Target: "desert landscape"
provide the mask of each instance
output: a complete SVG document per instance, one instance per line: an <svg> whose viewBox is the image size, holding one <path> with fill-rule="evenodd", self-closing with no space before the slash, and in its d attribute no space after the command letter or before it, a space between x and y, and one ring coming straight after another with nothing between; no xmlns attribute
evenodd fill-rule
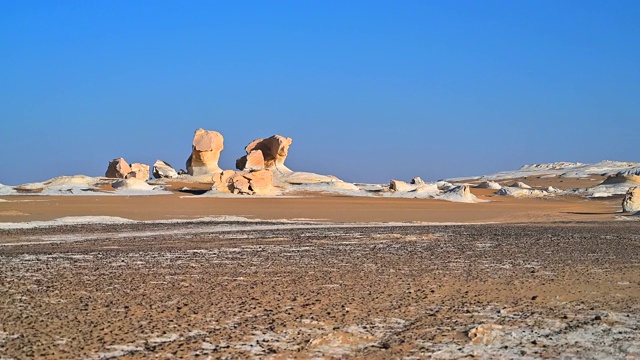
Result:
<svg viewBox="0 0 640 360"><path fill-rule="evenodd" d="M293 171L284 165L293 139L278 135L252 140L232 171L218 167L224 137L216 131L197 129L184 171L159 160L152 166L116 158L108 163L104 177L62 176L47 181L0 188L0 359L47 358L53 359L170 358L438 358L639 358L640 354L640 163L605 161L593 164L561 163L527 165L513 171L428 182L418 178L375 184L348 183L330 175Z"/></svg>

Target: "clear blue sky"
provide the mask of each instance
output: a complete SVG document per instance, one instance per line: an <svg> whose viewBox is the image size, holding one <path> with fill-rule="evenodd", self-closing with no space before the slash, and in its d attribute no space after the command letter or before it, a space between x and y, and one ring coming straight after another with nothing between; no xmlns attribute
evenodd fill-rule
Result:
<svg viewBox="0 0 640 360"><path fill-rule="evenodd" d="M640 161L640 1L544 1L225 1L37 1L8 0L0 2L0 183L16 184L72 174L103 175L109 159L123 156L127 161L151 163L160 158L183 169L195 128L219 130L226 137L220 165L232 169L244 146L255 138L279 134L294 138L286 165L295 170L332 174L349 181L384 182L418 176L428 179L488 173L515 168L525 163L561 161L595 162L604 159Z"/></svg>

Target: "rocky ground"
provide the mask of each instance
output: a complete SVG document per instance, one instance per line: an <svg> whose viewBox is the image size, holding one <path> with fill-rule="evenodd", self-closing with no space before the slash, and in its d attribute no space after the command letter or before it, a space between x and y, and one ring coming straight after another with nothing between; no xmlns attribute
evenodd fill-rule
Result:
<svg viewBox="0 0 640 360"><path fill-rule="evenodd" d="M376 226L230 222L169 224L87 225L21 230L0 230L0 359L49 358L53 359L164 358L312 358L316 357L397 358L640 358L640 222L570 223L528 225Z"/></svg>

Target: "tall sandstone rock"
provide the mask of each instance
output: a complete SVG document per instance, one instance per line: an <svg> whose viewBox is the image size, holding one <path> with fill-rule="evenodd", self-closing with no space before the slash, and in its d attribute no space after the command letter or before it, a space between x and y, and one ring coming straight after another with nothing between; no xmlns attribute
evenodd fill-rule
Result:
<svg viewBox="0 0 640 360"><path fill-rule="evenodd" d="M623 211L632 213L635 212L640 212L640 186L634 187L629 189L626 194L623 200L622 205Z"/></svg>
<svg viewBox="0 0 640 360"><path fill-rule="evenodd" d="M223 144L223 137L219 132L206 130L199 128L195 132L192 144L192 152L186 163L187 173L194 176L209 175L217 174L222 172L222 170L218 165L220 154L224 147Z"/></svg>
<svg viewBox="0 0 640 360"><path fill-rule="evenodd" d="M291 173L291 171L284 165L292 139L284 137L280 135L274 135L265 139L261 138L253 141L245 147L246 155L236 160L236 167L240 170L259 170L264 169L273 170L277 170L282 173Z"/></svg>

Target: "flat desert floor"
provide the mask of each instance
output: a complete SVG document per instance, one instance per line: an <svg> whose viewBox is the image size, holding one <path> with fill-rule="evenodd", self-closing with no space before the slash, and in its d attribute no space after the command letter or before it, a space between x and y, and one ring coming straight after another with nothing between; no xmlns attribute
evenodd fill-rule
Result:
<svg viewBox="0 0 640 360"><path fill-rule="evenodd" d="M219 358L562 358L609 358L632 359L640 357L640 224L639 217L619 215L620 198L588 199L568 196L540 199L491 198L490 191L473 189L476 195L492 202L468 204L412 199L327 197L289 198L200 198L181 193L159 196L9 196L0 201L0 224L14 223L0 229L0 359ZM77 216L116 216L140 222L29 227L28 223ZM193 220L172 223L169 219Z"/></svg>

